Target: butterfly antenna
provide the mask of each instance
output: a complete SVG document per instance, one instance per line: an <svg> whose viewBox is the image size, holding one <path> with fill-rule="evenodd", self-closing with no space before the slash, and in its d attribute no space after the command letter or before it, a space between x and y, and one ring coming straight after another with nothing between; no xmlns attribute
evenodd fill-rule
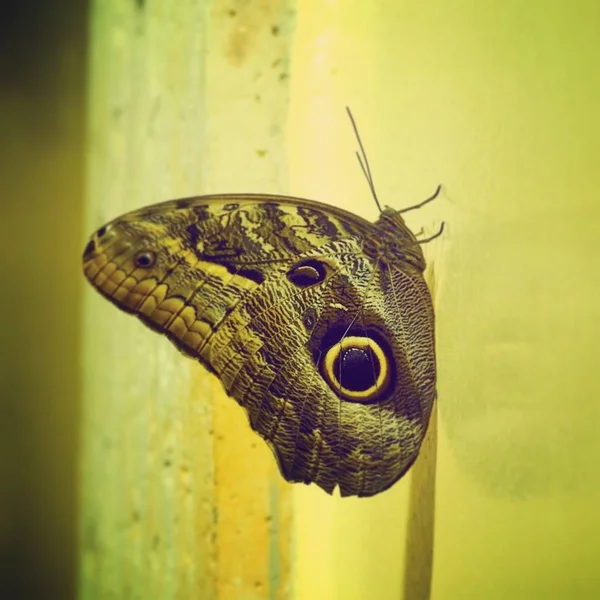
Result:
<svg viewBox="0 0 600 600"><path fill-rule="evenodd" d="M437 198L441 190L442 187L440 183L436 189L434 193L428 198L419 203L403 209L397 211L398 214L400 214L416 209L420 208Z"/></svg>
<svg viewBox="0 0 600 600"><path fill-rule="evenodd" d="M349 107L346 107L347 112L360 148L360 154L357 150L356 154L359 163L367 181L376 204L380 212L384 212L383 211L376 192L371 172L366 153L355 121Z"/></svg>

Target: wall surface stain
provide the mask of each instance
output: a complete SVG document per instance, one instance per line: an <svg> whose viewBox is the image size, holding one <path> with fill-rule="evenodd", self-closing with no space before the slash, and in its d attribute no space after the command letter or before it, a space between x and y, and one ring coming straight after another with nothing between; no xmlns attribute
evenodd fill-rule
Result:
<svg viewBox="0 0 600 600"><path fill-rule="evenodd" d="M229 0L216 2L213 14L214 18L222 21L222 26L229 32L225 39L223 53L234 66L243 66L250 54L255 51L261 34L267 33L275 38L282 33L282 25L280 21L284 9L288 7L288 2L284 0Z"/></svg>

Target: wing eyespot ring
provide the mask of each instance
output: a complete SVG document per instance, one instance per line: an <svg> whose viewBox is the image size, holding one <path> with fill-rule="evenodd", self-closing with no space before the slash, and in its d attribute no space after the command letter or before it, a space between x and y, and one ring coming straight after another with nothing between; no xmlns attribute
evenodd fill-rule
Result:
<svg viewBox="0 0 600 600"><path fill-rule="evenodd" d="M381 345L371 337L361 336L347 336L329 348L324 355L321 368L322 374L328 384L338 396L345 400L362 403L367 403L381 398L387 391L392 379L392 367L386 353Z"/></svg>

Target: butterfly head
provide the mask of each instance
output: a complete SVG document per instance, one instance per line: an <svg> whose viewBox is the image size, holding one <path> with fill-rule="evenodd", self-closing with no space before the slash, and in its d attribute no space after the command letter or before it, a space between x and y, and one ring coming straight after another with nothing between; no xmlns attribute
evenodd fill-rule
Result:
<svg viewBox="0 0 600 600"><path fill-rule="evenodd" d="M377 243L378 253L381 256L387 261L392 263L398 260L410 264L421 272L423 272L426 265L422 249L420 244L416 237L406 224L400 211L396 211L386 207L381 213L375 224L378 231Z"/></svg>

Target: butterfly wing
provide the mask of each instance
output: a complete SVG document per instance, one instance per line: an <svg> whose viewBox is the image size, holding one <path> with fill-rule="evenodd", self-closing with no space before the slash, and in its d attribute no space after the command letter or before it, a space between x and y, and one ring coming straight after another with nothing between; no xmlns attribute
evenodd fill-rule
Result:
<svg viewBox="0 0 600 600"><path fill-rule="evenodd" d="M246 409L251 425L273 449L283 476L289 481L314 482L331 494L337 484L342 495L370 496L385 489L399 479L416 458L435 396L435 357L431 300L419 267L404 260L392 235L391 247L381 243L390 232L348 213L315 202L279 197L235 195L176 200L130 213L97 230L84 251L84 272L95 288L120 308L135 314L152 328L167 335L180 350L202 363L219 377L227 391Z"/></svg>

